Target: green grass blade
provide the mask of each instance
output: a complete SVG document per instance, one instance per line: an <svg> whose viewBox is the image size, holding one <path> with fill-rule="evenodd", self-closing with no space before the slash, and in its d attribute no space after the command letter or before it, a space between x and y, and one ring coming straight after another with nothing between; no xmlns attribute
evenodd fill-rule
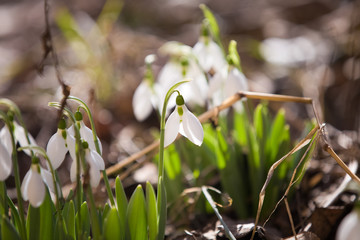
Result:
<svg viewBox="0 0 360 240"><path fill-rule="evenodd" d="M131 240L145 240L148 238L147 233L147 225L146 210L146 206L144 194L141 185L138 185L138 186L133 193L130 199L127 211L127 222Z"/></svg>
<svg viewBox="0 0 360 240"><path fill-rule="evenodd" d="M153 187L150 182L146 182L146 201L147 215L147 219L149 234L149 240L155 240L157 236L158 232L158 221L157 223L158 218L157 205L156 200L156 196Z"/></svg>

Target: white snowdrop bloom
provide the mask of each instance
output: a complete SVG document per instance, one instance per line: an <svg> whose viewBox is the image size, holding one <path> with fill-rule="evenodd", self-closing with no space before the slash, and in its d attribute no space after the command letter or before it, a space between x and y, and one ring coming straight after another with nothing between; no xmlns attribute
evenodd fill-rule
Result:
<svg viewBox="0 0 360 240"><path fill-rule="evenodd" d="M216 73L210 81L209 88L208 96L213 100L211 106L216 106L221 104L224 100L233 95L239 91L248 91L248 87L247 80L243 73L240 72L236 67L232 66L227 66L222 68L220 72ZM239 101L239 103L234 105L237 110L241 109L241 105Z"/></svg>
<svg viewBox="0 0 360 240"><path fill-rule="evenodd" d="M12 168L12 162L11 153L9 153L8 149L5 147L2 141L2 138L0 137L1 142L0 143L0 181L3 181L7 179L11 172Z"/></svg>
<svg viewBox="0 0 360 240"><path fill-rule="evenodd" d="M224 65L226 65L226 61L224 57L224 55L220 47L212 40L209 37L203 36L201 37L200 37L198 42L194 45L193 50L194 55L196 56L202 68L207 72L214 70L215 72L219 72Z"/></svg>
<svg viewBox="0 0 360 240"><path fill-rule="evenodd" d="M14 126L14 132L15 144L20 143L18 144L22 147L30 146L29 145L24 128L16 122L15 121L13 122ZM3 144L10 154L12 153L13 149L12 141L10 132L7 126L5 126L1 129L0 134L0 140L1 138ZM28 134L30 142L30 145L36 146L37 145L35 140L30 133ZM24 149L26 150L22 150L29 156L31 156L31 151L28 149Z"/></svg>
<svg viewBox="0 0 360 240"><path fill-rule="evenodd" d="M166 147L172 143L176 139L178 132L190 140L190 141L199 146L202 144L204 136L203 128L200 122L187 108L184 103L184 98L179 94L176 99L176 107L174 111L170 115L165 125L165 134L164 147Z"/></svg>
<svg viewBox="0 0 360 240"><path fill-rule="evenodd" d="M265 39L262 43L260 47L260 51L266 60L267 61L273 64L294 67L301 63L308 62L313 62L316 58L317 53L322 50L317 49L315 45L308 38L302 37L298 37L290 39L272 38Z"/></svg>
<svg viewBox="0 0 360 240"><path fill-rule="evenodd" d="M191 47L175 42L167 42L159 49L162 54L170 55L170 59L160 71L157 79L163 90L163 94L159 100L163 100L167 91L175 84L186 79L191 79L190 83L179 86L178 90L182 92L187 101L188 104L194 106L196 105L205 106L207 96L208 86L207 80L203 70L197 62ZM169 102L168 109L174 107L173 101ZM162 109L162 101L160 101L160 109Z"/></svg>
<svg viewBox="0 0 360 240"><path fill-rule="evenodd" d="M82 120L76 122L79 124L80 130L79 128L80 132L81 139L85 140L89 145L89 148L97 152L95 144L92 130L86 126ZM74 139L75 137L74 126L73 125L67 129L67 131ZM101 142L97 136L97 138L100 150L101 154L102 152L102 146Z"/></svg>
<svg viewBox="0 0 360 240"><path fill-rule="evenodd" d="M163 95L175 84L186 79L192 79L189 83L178 86L178 90L182 92L188 103L193 106L197 105L201 106L205 106L207 96L208 88L208 84L205 76L202 70L196 63L194 59L189 58L182 63L176 60L171 60L167 63L164 66L160 72L158 77L158 81L161 85L163 89ZM168 104L167 109L170 109L175 106L174 101L169 101L170 104ZM160 101L160 109L162 109L162 101ZM165 94L159 98L164 99Z"/></svg>
<svg viewBox="0 0 360 240"><path fill-rule="evenodd" d="M9 152L10 156L13 150L12 140L11 137L10 132L7 126L5 125L0 131L0 136L1 142L5 148Z"/></svg>
<svg viewBox="0 0 360 240"><path fill-rule="evenodd" d="M159 97L157 96L161 96L162 91L161 90L161 86L156 83L154 83L151 87L151 83L150 83L146 80L142 81L135 91L132 101L132 105L134 113L135 116L138 121L142 121L146 119L151 113L154 108L157 109L159 105Z"/></svg>
<svg viewBox="0 0 360 240"><path fill-rule="evenodd" d="M63 161L64 161L66 153L68 152L68 147L66 142L66 138L67 140L69 134L68 134L66 128L65 130L66 125L65 120L62 119L59 123L59 127L56 133L50 138L48 142L46 151L49 158L51 162L53 168L56 169L60 166Z"/></svg>
<svg viewBox="0 0 360 240"><path fill-rule="evenodd" d="M34 207L39 207L42 203L44 201L45 195L45 185L43 180L39 172L40 170L39 165L37 164L32 164L29 170L25 176L22 183L21 188L22 196L25 201L29 200L30 204Z"/></svg>
<svg viewBox="0 0 360 240"><path fill-rule="evenodd" d="M344 218L341 222L337 230L336 235L336 240L358 240L360 235L360 210L355 207L355 209Z"/></svg>
<svg viewBox="0 0 360 240"><path fill-rule="evenodd" d="M93 149L86 148L85 151L85 159L88 164L89 164L90 170L89 168L90 178L90 183L92 187L97 187L100 181L101 175L100 176L100 171L105 169L105 166L103 158L95 151L91 150ZM72 182L76 181L77 162L74 160L71 166L70 173L70 177ZM81 174L83 174L84 170L85 169L81 168Z"/></svg>
<svg viewBox="0 0 360 240"><path fill-rule="evenodd" d="M35 140L31 134L29 133L28 132L29 142L27 138L25 129L20 125L16 122L14 122L14 134L16 141L21 147L25 147L30 145L34 146L37 146L37 144ZM22 150L29 156L31 156L31 150L27 149ZM30 140L30 144L29 143Z"/></svg>

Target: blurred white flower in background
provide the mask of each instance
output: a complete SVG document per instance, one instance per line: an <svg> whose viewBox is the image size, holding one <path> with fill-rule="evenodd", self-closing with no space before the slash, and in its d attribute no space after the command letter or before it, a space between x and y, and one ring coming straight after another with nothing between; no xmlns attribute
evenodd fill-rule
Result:
<svg viewBox="0 0 360 240"><path fill-rule="evenodd" d="M286 66L293 67L299 64L307 62L311 62L315 60L316 56L317 50L313 43L308 39L304 37L297 37L292 39L270 38L266 39L261 43L260 51L263 56L265 60L273 64Z"/></svg>
<svg viewBox="0 0 360 240"><path fill-rule="evenodd" d="M212 40L208 37L204 36L201 36L198 42L194 45L193 50L194 55L196 56L199 62L199 63L205 72L209 72L214 71L215 73L220 71L225 64L226 66L226 61L224 57L224 55L220 47Z"/></svg>
<svg viewBox="0 0 360 240"><path fill-rule="evenodd" d="M145 59L146 66L146 70L145 75L143 80L137 88L134 93L132 101L132 105L135 117L138 121L142 121L146 119L151 113L153 109L161 111L159 108L161 100L159 96L162 96L163 89L158 83L154 82L154 78L151 67L153 62L155 61L155 55L148 55Z"/></svg>
<svg viewBox="0 0 360 240"><path fill-rule="evenodd" d="M247 80L244 74L237 68L233 66L229 65L225 65L222 69L213 76L210 81L208 95L211 100L210 107L214 107L219 105L226 99L230 97L239 91L248 91L248 85ZM238 102L233 105L237 110L241 110L242 108L241 102Z"/></svg>

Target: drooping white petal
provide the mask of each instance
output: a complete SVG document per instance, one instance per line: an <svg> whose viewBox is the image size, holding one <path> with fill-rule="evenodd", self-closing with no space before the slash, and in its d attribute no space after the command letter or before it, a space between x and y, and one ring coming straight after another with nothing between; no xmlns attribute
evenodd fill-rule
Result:
<svg viewBox="0 0 360 240"><path fill-rule="evenodd" d="M134 93L132 103L134 114L136 118L138 121L142 121L146 119L151 113L153 108L151 98L152 95L151 90L147 82L143 81L137 88Z"/></svg>
<svg viewBox="0 0 360 240"><path fill-rule="evenodd" d="M355 240L359 239L360 233L360 213L358 209L355 209L344 218L340 224L336 233L336 240L344 240L342 239L351 240Z"/></svg>
<svg viewBox="0 0 360 240"><path fill-rule="evenodd" d="M34 207L39 207L42 203L45 197L45 185L42 178L38 172L37 173L36 168L37 166L32 165L29 171L29 175L26 175L23 181L21 188L24 200L29 200L30 204Z"/></svg>
<svg viewBox="0 0 360 240"><path fill-rule="evenodd" d="M166 122L165 127L164 148L165 147L166 147L172 143L176 138L178 134L180 125L180 117L177 111L177 108L175 108L175 110L171 113Z"/></svg>
<svg viewBox="0 0 360 240"><path fill-rule="evenodd" d="M29 170L24 177L21 185L21 191L23 199L26 201L29 199L28 196L28 192L26 191L28 188L30 177L32 174L32 172L30 168Z"/></svg>
<svg viewBox="0 0 360 240"><path fill-rule="evenodd" d="M0 142L0 181L4 181L10 175L12 167L12 161L10 153L8 151L3 144L3 142Z"/></svg>
<svg viewBox="0 0 360 240"><path fill-rule="evenodd" d="M59 128L57 131L49 140L46 151L49 158L51 162L53 168L56 169L60 166L63 161L68 150L65 140L61 134L61 130Z"/></svg>
<svg viewBox="0 0 360 240"><path fill-rule="evenodd" d="M189 111L185 105L183 105L183 115L182 122L183 132L182 134L190 140L190 141L199 146L201 145L203 141L204 135L203 129L201 124L197 117Z"/></svg>
<svg viewBox="0 0 360 240"><path fill-rule="evenodd" d="M242 73L236 68L232 68L229 73L228 76L227 83L226 81L225 87L226 97L229 97L239 91L248 91L248 87L247 80L243 73Z"/></svg>
<svg viewBox="0 0 360 240"><path fill-rule="evenodd" d="M70 155L74 162L75 160L76 162L76 141L74 137L72 136L74 135L68 134L67 137L66 141L67 143L68 148Z"/></svg>
<svg viewBox="0 0 360 240"><path fill-rule="evenodd" d="M53 179L51 172L43 168L41 168L40 173L43 180L48 187L51 192L54 193L55 193L55 189ZM58 190L60 190L60 188L58 185Z"/></svg>
<svg viewBox="0 0 360 240"><path fill-rule="evenodd" d="M76 180L77 167L76 160L73 160L73 161L70 168L70 178L72 182L75 182Z"/></svg>
<svg viewBox="0 0 360 240"><path fill-rule="evenodd" d="M80 124L80 132L81 138L85 140L89 144L89 148L95 151L97 151L95 145L93 134L92 130L85 125L83 121L81 121ZM102 152L102 146L100 141L98 137L97 138L99 144L100 152Z"/></svg>
<svg viewBox="0 0 360 240"><path fill-rule="evenodd" d="M222 71L217 72L210 80L209 85L208 96L211 97L212 97L215 92L221 91L224 84L226 80L228 75L227 71L227 67L224 67L220 70Z"/></svg>
<svg viewBox="0 0 360 240"><path fill-rule="evenodd" d="M28 141L27 137L25 133L25 129L20 125L18 123L14 122L14 134L17 142L19 142L20 146L23 147L29 146L29 141L31 142L30 143L30 145L37 146L37 144L35 140L29 132L28 135L29 139L30 140ZM29 156L31 156L31 152L29 149L25 149L24 152Z"/></svg>
<svg viewBox="0 0 360 240"><path fill-rule="evenodd" d="M104 168L104 163L100 155L99 155L94 151L90 150L92 149L88 149L87 148L85 157L88 164L89 164L90 170L89 168L90 179L90 183L92 187L97 187L100 181L100 170L103 170Z"/></svg>
<svg viewBox="0 0 360 240"><path fill-rule="evenodd" d="M1 129L0 134L0 138L2 143L5 148L9 153L11 156L13 149L12 140L10 132L7 126L5 126Z"/></svg>
<svg viewBox="0 0 360 240"><path fill-rule="evenodd" d="M99 184L101 177L99 169L98 169L94 166L90 164L89 175L90 173L90 185L93 187L97 187Z"/></svg>
<svg viewBox="0 0 360 240"><path fill-rule="evenodd" d="M80 135L81 139L85 140L89 145L89 148L94 149L92 150L96 151L92 130L85 125L83 121L80 121ZM68 134L72 136L75 141L75 134L74 127L72 124L67 130ZM99 144L100 152L102 152L102 146L101 142L97 136L97 139Z"/></svg>
<svg viewBox="0 0 360 240"><path fill-rule="evenodd" d="M103 159L96 151L90 150L89 154L91 159L92 159L94 163L99 170L104 170L105 168L104 160Z"/></svg>

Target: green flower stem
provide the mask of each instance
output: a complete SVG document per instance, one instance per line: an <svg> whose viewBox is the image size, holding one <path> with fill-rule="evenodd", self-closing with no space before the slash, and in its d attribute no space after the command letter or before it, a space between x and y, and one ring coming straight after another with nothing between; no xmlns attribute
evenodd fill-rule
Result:
<svg viewBox="0 0 360 240"><path fill-rule="evenodd" d="M165 119L168 102L171 96L174 92L178 92L180 94L178 90L175 90L178 86L190 81L187 80L174 84L168 91L165 97L161 116L160 129L160 142L159 151L158 174L158 194L157 198L158 218L159 227L158 232L157 240L161 240L164 239L167 211L167 204L165 188L165 182L163 181L164 177L163 178L164 172L164 151L165 129Z"/></svg>
<svg viewBox="0 0 360 240"><path fill-rule="evenodd" d="M73 123L76 142L75 147L76 159L73 160L76 161L77 166L76 171L76 178L77 188L78 190L76 196L76 204L78 213L78 222L81 222L81 210L80 212L82 201L82 196L83 194L81 181L80 174L80 168L82 163L85 169L85 163L83 160L81 163L81 159L85 159L80 157L81 155L81 151L83 152L80 135L79 129L76 123L76 120L71 110L65 107L63 110L64 110L64 114L65 114L70 118ZM59 103L55 102L49 102L48 105L56 108L61 109L61 105ZM78 239L81 239L82 235L83 234L80 231L77 233Z"/></svg>
<svg viewBox="0 0 360 240"><path fill-rule="evenodd" d="M164 154L164 149L165 129L165 121L166 113L168 102L171 96L174 92L178 92L179 91L175 90L178 86L184 83L189 82L189 80L184 80L186 81L182 81L175 84L169 89L165 97L162 111L160 125L160 138L159 157L159 163L158 167L159 171L158 175L159 179L164 175L164 162L163 158Z"/></svg>
<svg viewBox="0 0 360 240"><path fill-rule="evenodd" d="M94 122L92 114L89 108L86 104L85 102L78 98L73 96L69 96L68 99L76 101L80 103L84 108L88 115L92 131L93 135L94 143L97 151L101 156L102 154L100 150L100 147L97 136ZM108 196L110 200L111 206L115 207L115 202L114 198L109 182L107 174L105 169L103 170L102 171L103 177L105 184Z"/></svg>
<svg viewBox="0 0 360 240"><path fill-rule="evenodd" d="M7 115L2 111L0 111L0 116L4 121L10 132L13 150L11 154L13 166L15 181L16 190L17 194L18 206L20 217L20 224L19 228L20 234L22 239L26 240L27 238L27 234L25 224L25 216L24 209L23 200L21 192L21 185L19 169L17 156L17 152L14 135L13 131L14 127L11 121L9 120Z"/></svg>

